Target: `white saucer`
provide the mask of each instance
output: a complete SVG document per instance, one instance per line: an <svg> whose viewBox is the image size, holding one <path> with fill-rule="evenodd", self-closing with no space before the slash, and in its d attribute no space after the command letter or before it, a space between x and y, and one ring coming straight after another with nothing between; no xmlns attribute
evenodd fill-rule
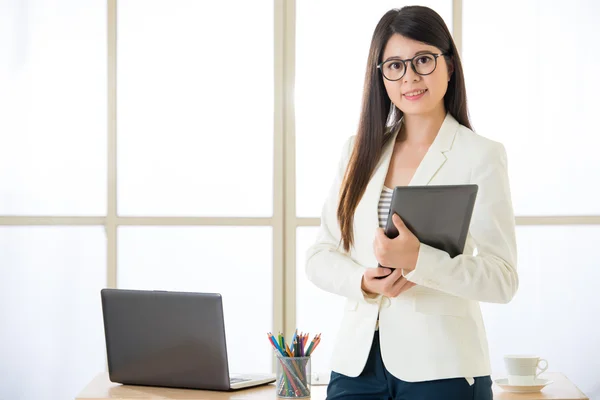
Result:
<svg viewBox="0 0 600 400"><path fill-rule="evenodd" d="M507 378L502 378L500 379L495 379L494 382L505 391L515 393L533 393L541 391L544 387L554 382L547 379L542 379L540 378L536 379L534 385L520 386L514 385L510 385Z"/></svg>

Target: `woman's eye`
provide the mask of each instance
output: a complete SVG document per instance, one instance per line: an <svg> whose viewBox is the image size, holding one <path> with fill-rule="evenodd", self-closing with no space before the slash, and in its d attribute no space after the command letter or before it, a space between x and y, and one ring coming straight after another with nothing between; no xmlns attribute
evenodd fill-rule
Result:
<svg viewBox="0 0 600 400"><path fill-rule="evenodd" d="M389 68L393 70L397 70L401 68L401 67L400 63L396 62L392 63L390 63Z"/></svg>
<svg viewBox="0 0 600 400"><path fill-rule="evenodd" d="M417 58L417 63L421 65L424 65L432 61L432 60L431 56L425 55L427 56L422 56Z"/></svg>

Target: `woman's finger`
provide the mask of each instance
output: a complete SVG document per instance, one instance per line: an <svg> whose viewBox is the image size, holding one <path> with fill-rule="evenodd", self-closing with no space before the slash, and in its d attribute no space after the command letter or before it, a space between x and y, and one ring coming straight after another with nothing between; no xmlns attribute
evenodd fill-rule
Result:
<svg viewBox="0 0 600 400"><path fill-rule="evenodd" d="M409 282L405 277L401 276L400 277L395 283L394 282L393 289L399 289L401 288Z"/></svg>
<svg viewBox="0 0 600 400"><path fill-rule="evenodd" d="M390 275L392 269L383 267L378 267L376 268L370 268L368 271L368 277L371 278L380 277L384 277Z"/></svg>
<svg viewBox="0 0 600 400"><path fill-rule="evenodd" d="M384 288L388 288L388 291L392 291L399 278L403 277L402 276L402 271L399 269L393 269L393 272L391 273L386 277L382 279L384 287Z"/></svg>
<svg viewBox="0 0 600 400"><path fill-rule="evenodd" d="M406 290L407 290L414 285L412 282L408 281L405 277L401 276L400 277L396 282L395 282L390 291L394 298L395 297L396 297L401 293Z"/></svg>
<svg viewBox="0 0 600 400"><path fill-rule="evenodd" d="M407 283L401 287L399 292L398 295L399 295L415 286L416 286L416 284L407 280Z"/></svg>

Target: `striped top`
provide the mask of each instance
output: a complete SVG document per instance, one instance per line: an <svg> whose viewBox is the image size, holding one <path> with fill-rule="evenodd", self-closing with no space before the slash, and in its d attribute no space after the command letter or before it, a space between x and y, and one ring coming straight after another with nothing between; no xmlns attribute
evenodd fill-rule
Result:
<svg viewBox="0 0 600 400"><path fill-rule="evenodd" d="M378 211L379 227L384 228L387 222L388 213L391 206L391 201L393 193L393 190L385 186L384 185L381 194L378 205ZM379 329L379 314L376 323L375 330L378 331Z"/></svg>
<svg viewBox="0 0 600 400"><path fill-rule="evenodd" d="M391 202L393 190L383 185L383 188L378 205L378 209L379 225L381 228L385 228L387 221L389 210L391 206Z"/></svg>

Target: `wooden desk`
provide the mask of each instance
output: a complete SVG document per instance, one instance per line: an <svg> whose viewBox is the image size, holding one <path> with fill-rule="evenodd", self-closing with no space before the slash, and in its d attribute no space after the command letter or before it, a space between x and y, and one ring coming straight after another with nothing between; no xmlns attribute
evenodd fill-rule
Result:
<svg viewBox="0 0 600 400"><path fill-rule="evenodd" d="M97 376L79 395L75 400L111 400L115 399L126 400L237 400L275 399L274 385L269 385L251 389L247 389L233 392L221 392L148 387L121 385L110 382L106 372ZM514 394L505 392L494 384L493 388L495 400L590 400L561 373L544 373L540 377L555 381L538 393L526 394ZM326 386L312 386L312 400L326 400Z"/></svg>
<svg viewBox="0 0 600 400"><path fill-rule="evenodd" d="M535 393L519 394L509 393L501 389L494 383L493 387L494 395L494 400L578 400L589 400L589 398L585 395L562 373L553 372L551 373L544 373L540 375L540 378L552 380L553 383L545 387L541 392Z"/></svg>
<svg viewBox="0 0 600 400"><path fill-rule="evenodd" d="M115 399L124 400L219 400L243 400L276 399L275 392L275 388L273 384L253 388L230 392L205 391L197 390L178 389L123 385L113 383L109 381L108 373L104 373L97 376L79 395L75 400L111 400ZM312 386L311 391L311 399L324 400L326 397L326 386Z"/></svg>

